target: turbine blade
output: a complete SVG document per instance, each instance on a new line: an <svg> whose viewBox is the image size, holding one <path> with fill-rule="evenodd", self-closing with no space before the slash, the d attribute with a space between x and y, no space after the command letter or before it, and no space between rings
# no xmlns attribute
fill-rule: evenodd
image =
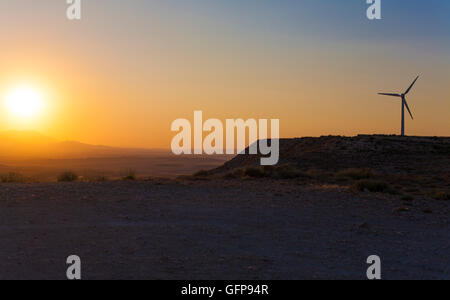
<svg viewBox="0 0 450 300"><path fill-rule="evenodd" d="M400 94L386 93L379 93L379 95L389 96L400 97L402 96Z"/></svg>
<svg viewBox="0 0 450 300"><path fill-rule="evenodd" d="M412 119L413 121L414 119L413 115L406 100L404 100L406 107Z"/></svg>
<svg viewBox="0 0 450 300"><path fill-rule="evenodd" d="M413 82L410 87L409 87L405 93L405 95L408 94L416 82L419 78L419 76L417 76L417 77Z"/></svg>

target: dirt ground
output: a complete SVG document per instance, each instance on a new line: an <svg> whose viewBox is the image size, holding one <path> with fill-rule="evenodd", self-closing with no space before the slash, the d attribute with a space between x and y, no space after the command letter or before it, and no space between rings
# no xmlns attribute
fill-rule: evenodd
<svg viewBox="0 0 450 300"><path fill-rule="evenodd" d="M165 181L130 182L5 184L0 185L0 279L66 279L66 259L70 254L82 257L82 279L360 279L366 279L367 257L376 254L382 259L382 275L384 279L450 279L450 235L448 202L418 198L405 204L398 196L368 193L353 194L334 186L318 187L300 185L290 181L252 180L221 180L190 182Z"/></svg>

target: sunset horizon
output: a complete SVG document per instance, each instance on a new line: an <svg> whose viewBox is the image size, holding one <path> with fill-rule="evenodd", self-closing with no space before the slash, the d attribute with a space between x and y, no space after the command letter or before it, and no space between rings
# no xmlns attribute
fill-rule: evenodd
<svg viewBox="0 0 450 300"><path fill-rule="evenodd" d="M150 293L171 297L227 298L240 297L287 299L300 293L300 280L450 280L450 205L450 1L440 0L96 0L0 0L0 280L147 280Z"/></svg>
<svg viewBox="0 0 450 300"><path fill-rule="evenodd" d="M171 123L178 118L191 119L195 110L201 109L208 118L226 119L273 118L280 119L280 136L286 138L323 135L398 134L399 106L393 101L378 98L377 92L404 90L415 76L422 75L410 100L417 115L416 121L408 123L408 134L419 136L450 136L450 122L445 113L450 110L447 80L450 70L448 19L441 13L448 4L438 1L433 5L415 3L405 7L392 3L384 3L384 22L374 22L366 19L364 0L339 4L326 0L317 5L313 0L300 4L287 0L281 5L249 2L207 3L200 1L189 1L184 4L160 1L138 2L125 6L117 1L83 2L84 17L78 22L67 22L65 15L65 2L41 1L31 14L27 11L27 0L19 0L9 5L0 21L9 32L2 35L3 54L0 60L0 93L3 104L0 111L0 130L34 130L61 140L76 140L88 143L124 147L169 148L173 134L170 130ZM18 114L5 104L10 94L19 88L35 92L41 99L39 111L28 117ZM137 25L128 30L120 29L119 23ZM174 10L175 5L181 5L186 10ZM414 19L428 21L424 25ZM312 13L321 16L312 20Z"/></svg>

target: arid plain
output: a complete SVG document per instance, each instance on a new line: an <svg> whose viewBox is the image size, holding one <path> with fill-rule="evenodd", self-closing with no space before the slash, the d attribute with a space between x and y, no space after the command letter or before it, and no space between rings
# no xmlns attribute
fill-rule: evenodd
<svg viewBox="0 0 450 300"><path fill-rule="evenodd" d="M366 258L371 255L379 255L382 261L384 279L450 279L449 176L448 138L401 138L385 136L361 136L352 138L333 137L287 140L281 143L282 162L275 168L262 168L254 164L255 157L239 156L224 165L217 161L216 168L200 171L205 166L199 165L195 174L176 177L146 176L124 179L110 179L99 182L79 179L72 182L10 182L0 184L0 236L1 279L65 279L67 257L74 254L81 257L84 279L366 279ZM396 150L406 148L411 150L405 159L395 163L386 157L395 157ZM335 157L326 156L323 151L331 151ZM366 147L374 150L368 153Z"/></svg>

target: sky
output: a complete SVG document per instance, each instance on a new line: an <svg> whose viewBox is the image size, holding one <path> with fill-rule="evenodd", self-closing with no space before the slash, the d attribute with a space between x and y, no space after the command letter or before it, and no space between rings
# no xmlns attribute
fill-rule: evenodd
<svg viewBox="0 0 450 300"><path fill-rule="evenodd" d="M450 136L450 17L450 0L382 0L382 20L370 21L366 18L366 0L107 0L82 0L82 21L66 20L66 0L2 0L0 4L0 93L2 97L17 85L28 85L38 89L44 100L44 107L35 118L22 119L13 116L4 105L0 105L0 130L34 130L61 140L76 140L88 143L130 147L168 148L175 133L170 131L171 122L179 118L193 119L194 110L202 110L205 118L280 119L281 137L371 134L399 134L401 106L397 99L378 96L377 92L403 92L417 75L421 76L408 99L416 120L407 120L407 135Z"/></svg>

